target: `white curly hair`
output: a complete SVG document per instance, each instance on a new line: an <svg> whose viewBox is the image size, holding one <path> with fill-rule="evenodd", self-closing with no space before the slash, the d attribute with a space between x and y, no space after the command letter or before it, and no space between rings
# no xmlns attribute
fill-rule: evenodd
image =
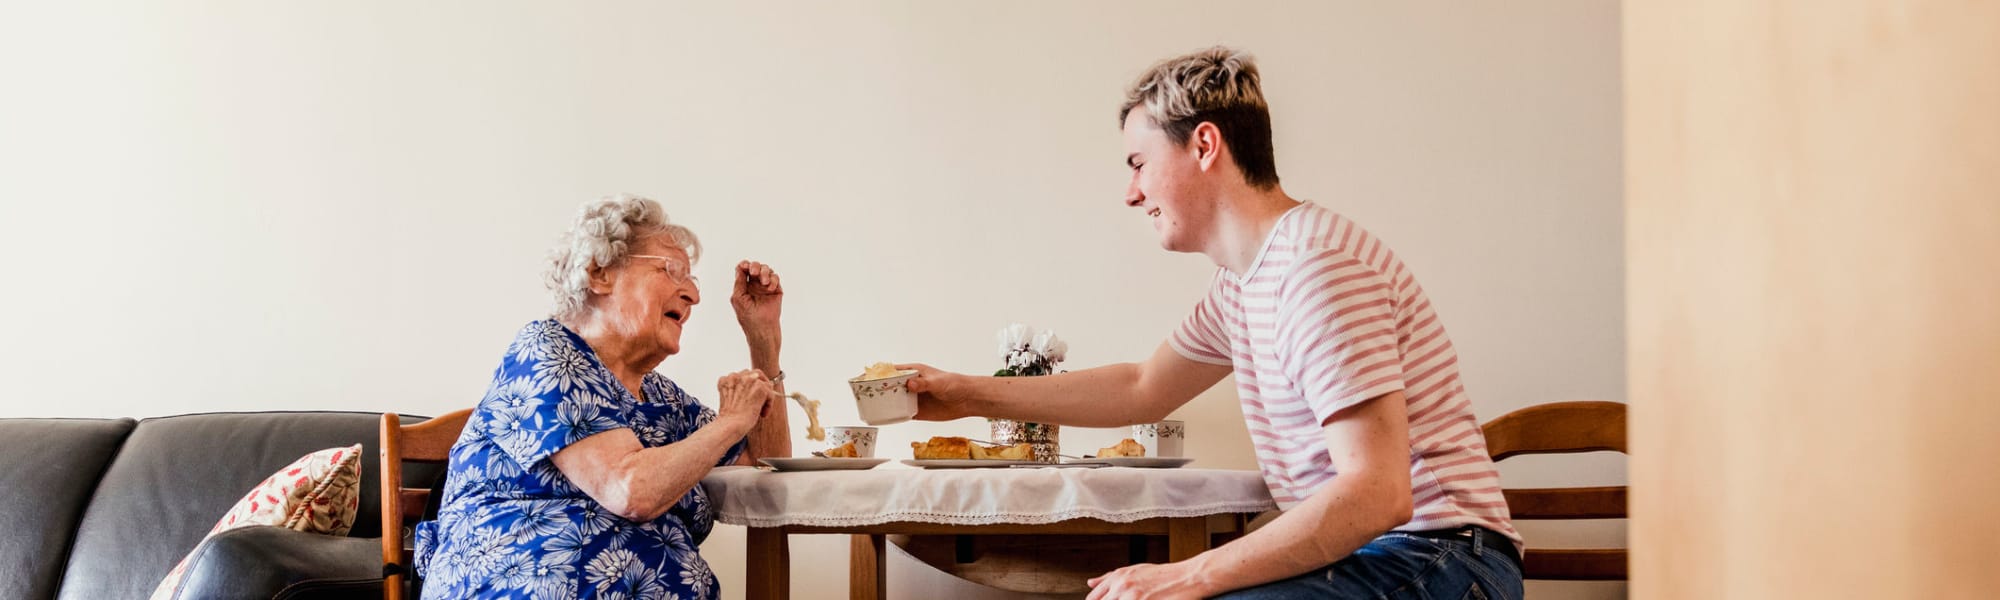
<svg viewBox="0 0 2000 600"><path fill-rule="evenodd" d="M658 202L648 198L627 194L618 194L586 203L579 210L571 226L559 239L548 255L548 267L544 274L544 283L553 294L553 314L559 318L576 317L584 308L588 293L590 267L605 268L622 262L640 240L664 234L672 244L684 250L692 261L698 260L701 250L699 239L686 227L670 222Z"/></svg>

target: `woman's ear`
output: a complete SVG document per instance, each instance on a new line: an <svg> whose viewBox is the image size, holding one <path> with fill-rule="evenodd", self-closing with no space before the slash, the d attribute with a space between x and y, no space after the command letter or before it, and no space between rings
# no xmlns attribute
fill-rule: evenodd
<svg viewBox="0 0 2000 600"><path fill-rule="evenodd" d="M594 262L587 268L589 292L599 295L611 295L614 285L615 277L608 269L598 266Z"/></svg>

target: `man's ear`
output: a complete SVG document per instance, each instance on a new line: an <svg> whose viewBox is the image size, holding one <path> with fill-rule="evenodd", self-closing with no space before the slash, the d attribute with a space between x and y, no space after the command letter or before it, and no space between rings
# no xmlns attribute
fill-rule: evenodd
<svg viewBox="0 0 2000 600"><path fill-rule="evenodd" d="M1190 134L1189 142L1201 169L1206 172L1220 163L1220 158L1225 148L1220 130L1214 123L1205 121L1198 124Z"/></svg>
<svg viewBox="0 0 2000 600"><path fill-rule="evenodd" d="M591 265L587 267L588 281L587 287L591 293L601 295L608 295L612 293L613 287L613 277L607 269L599 266L593 261Z"/></svg>

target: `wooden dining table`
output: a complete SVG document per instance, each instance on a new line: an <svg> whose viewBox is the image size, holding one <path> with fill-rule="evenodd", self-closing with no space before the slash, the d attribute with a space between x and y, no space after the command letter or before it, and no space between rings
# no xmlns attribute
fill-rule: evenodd
<svg viewBox="0 0 2000 600"><path fill-rule="evenodd" d="M1103 540L1123 565L1147 559L1183 560L1209 549L1216 541L1240 535L1251 516L1277 508L1256 471L1180 468L1080 467L921 469L892 464L866 470L778 471L763 467L718 468L703 480L720 522L748 527L746 597L755 600L788 598L790 590L789 536L797 534L850 535L850 598L885 599L889 536L910 536L931 550L911 552L955 575L983 583L1006 585L981 569L952 567L969 561L972 548L1010 548L1010 539L1028 538ZM1017 563L1013 570L1059 570L1073 562L1048 561ZM1147 554L1148 540L1164 539L1164 553ZM1036 573L1012 575L1015 582ZM1048 554L1047 546L1030 552Z"/></svg>

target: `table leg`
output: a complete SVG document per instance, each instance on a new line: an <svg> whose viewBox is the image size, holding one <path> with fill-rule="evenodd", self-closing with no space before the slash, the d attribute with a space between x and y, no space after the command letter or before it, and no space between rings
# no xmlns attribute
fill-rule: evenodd
<svg viewBox="0 0 2000 600"><path fill-rule="evenodd" d="M852 534L851 538L850 559L851 563L850 576L850 599L855 600L886 600L886 543L885 536L881 534Z"/></svg>
<svg viewBox="0 0 2000 600"><path fill-rule="evenodd" d="M787 536L781 528L753 528L748 529L747 550L747 567L746 598L750 600L783 600L789 598L789 553Z"/></svg>
<svg viewBox="0 0 2000 600"><path fill-rule="evenodd" d="M1169 518L1168 532L1169 560L1175 562L1191 558L1209 549L1210 543L1206 517Z"/></svg>

